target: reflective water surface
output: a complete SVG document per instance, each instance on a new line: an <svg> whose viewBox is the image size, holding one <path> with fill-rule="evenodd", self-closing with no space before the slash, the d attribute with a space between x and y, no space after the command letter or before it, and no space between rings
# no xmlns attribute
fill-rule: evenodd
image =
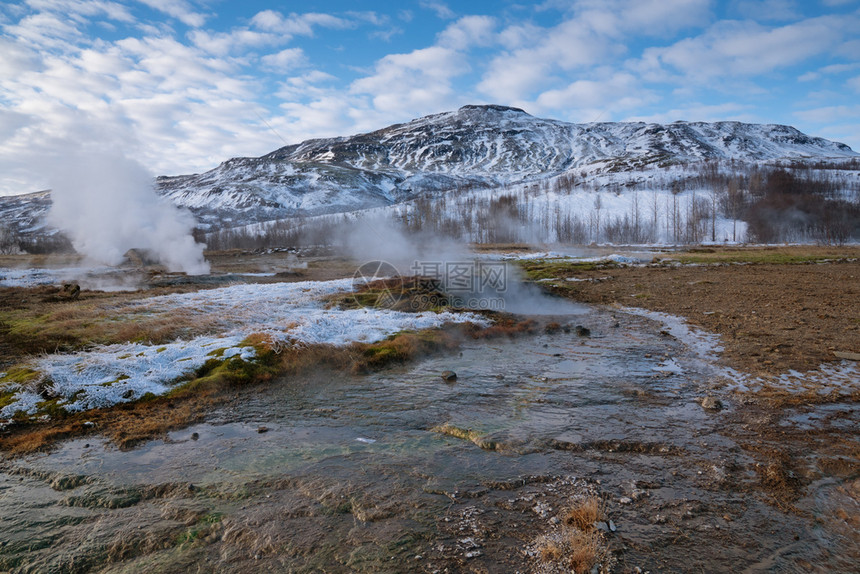
<svg viewBox="0 0 860 574"><path fill-rule="evenodd" d="M170 433L169 437L123 452L92 437L65 442L54 452L0 463L0 570L31 572L189 572L302 571L347 572L468 571L507 572L537 570L540 565L528 545L554 525L560 508L585 491L604 496L617 531L608 536L617 571L779 571L810 563L837 566L839 558L821 554L834 537L800 515L782 512L750 488L755 479L753 460L721 430L732 410L707 412L697 402L720 374L649 319L596 309L584 314L557 318L563 326L587 325L592 335L584 338L571 329L516 339L466 342L460 351L365 376L321 372L312 378L280 381L244 392L201 424ZM821 507L840 503L838 485L822 484L813 491ZM447 369L457 372L456 382L444 382L439 375Z"/></svg>

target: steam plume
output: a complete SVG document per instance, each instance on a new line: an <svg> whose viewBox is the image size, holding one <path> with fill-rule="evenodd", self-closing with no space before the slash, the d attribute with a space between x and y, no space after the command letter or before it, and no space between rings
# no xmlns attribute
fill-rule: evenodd
<svg viewBox="0 0 860 574"><path fill-rule="evenodd" d="M152 175L139 163L119 153L94 153L65 155L51 170L51 181L53 205L49 217L49 222L68 234L76 250L98 263L113 265L121 263L126 252L133 248L143 249L171 271L180 271L195 275L209 273L209 265L203 258L204 245L195 242L191 234L195 222L191 214L176 207L155 193Z"/></svg>

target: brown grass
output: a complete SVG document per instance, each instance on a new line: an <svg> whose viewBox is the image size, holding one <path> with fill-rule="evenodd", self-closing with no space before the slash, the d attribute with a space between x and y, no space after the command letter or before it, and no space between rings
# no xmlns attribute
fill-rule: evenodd
<svg viewBox="0 0 860 574"><path fill-rule="evenodd" d="M0 365L12 362L20 356L62 351L67 352L81 349L94 344L106 344L126 342L149 342L157 344L208 333L215 327L216 318L180 309L151 314L146 307L134 305L143 295L139 293L117 293L83 292L79 301L57 300L55 287L40 287L31 289L0 288L0 337L3 343L0 353Z"/></svg>
<svg viewBox="0 0 860 574"><path fill-rule="evenodd" d="M588 531L593 529L593 524L600 520L604 520L606 516L606 509L604 501L594 494L575 501L571 506L566 507L561 514L561 518L563 523L583 531Z"/></svg>
<svg viewBox="0 0 860 574"><path fill-rule="evenodd" d="M556 567L557 571L571 571L576 574L587 573L597 564L607 558L608 551L604 544L602 536L596 532L586 532L576 529L566 528L539 537L536 542L538 559L545 564Z"/></svg>
<svg viewBox="0 0 860 574"><path fill-rule="evenodd" d="M538 559L553 571L582 573L589 572L596 564L606 561L610 555L602 534L593 527L596 521L606 520L606 503L597 495L588 495L575 500L560 512L561 528L541 536L535 541L535 545Z"/></svg>

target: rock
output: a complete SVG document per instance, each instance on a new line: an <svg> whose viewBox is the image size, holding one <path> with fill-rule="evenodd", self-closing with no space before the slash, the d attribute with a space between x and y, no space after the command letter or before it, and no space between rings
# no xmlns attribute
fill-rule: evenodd
<svg viewBox="0 0 860 574"><path fill-rule="evenodd" d="M634 501L629 497L622 497L619 499L619 503L622 504L630 504Z"/></svg>
<svg viewBox="0 0 860 574"><path fill-rule="evenodd" d="M617 528L614 522L615 521L610 520L609 521L608 526L609 524L609 530L612 532L616 532Z"/></svg>
<svg viewBox="0 0 860 574"><path fill-rule="evenodd" d="M610 529L606 522L600 521L596 521L593 523L593 527L597 530L601 531L605 533L609 533Z"/></svg>
<svg viewBox="0 0 860 574"><path fill-rule="evenodd" d="M444 381L448 382L452 382L457 380L457 375L454 371L446 370L441 373L441 377Z"/></svg>
<svg viewBox="0 0 860 574"><path fill-rule="evenodd" d="M714 397L710 396L705 396L701 401L701 405L704 409L708 410L717 411L722 410L723 406L722 402L718 399Z"/></svg>
<svg viewBox="0 0 860 574"><path fill-rule="evenodd" d="M591 334L590 329L587 328L581 325L576 325L575 330L576 334L581 337L589 337Z"/></svg>
<svg viewBox="0 0 860 574"><path fill-rule="evenodd" d="M269 431L268 427L262 426L257 429L257 433L261 433L259 434L265 433Z"/></svg>
<svg viewBox="0 0 860 574"><path fill-rule="evenodd" d="M190 437L191 439L195 441L199 439L199 435L197 432L193 432Z"/></svg>
<svg viewBox="0 0 860 574"><path fill-rule="evenodd" d="M68 299L75 300L79 297L81 289L79 285L75 283L67 283L63 285L60 291L60 296Z"/></svg>

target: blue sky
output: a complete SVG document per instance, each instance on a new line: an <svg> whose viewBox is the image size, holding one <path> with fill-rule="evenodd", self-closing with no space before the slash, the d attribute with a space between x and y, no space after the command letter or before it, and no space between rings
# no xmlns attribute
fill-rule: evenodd
<svg viewBox="0 0 860 574"><path fill-rule="evenodd" d="M429 0L390 2L370 0L281 2L200 0L33 0L0 4L0 195L45 189L50 164L68 151L120 151L140 161L153 175L202 172L231 157L261 155L281 146L309 138L354 134L472 103L495 103L520 107L533 115L575 122L616 121L735 120L793 125L808 133L841 141L860 151L860 0L771 0L715 2L707 0L548 0L533 3L508 0L456 2Z"/></svg>

